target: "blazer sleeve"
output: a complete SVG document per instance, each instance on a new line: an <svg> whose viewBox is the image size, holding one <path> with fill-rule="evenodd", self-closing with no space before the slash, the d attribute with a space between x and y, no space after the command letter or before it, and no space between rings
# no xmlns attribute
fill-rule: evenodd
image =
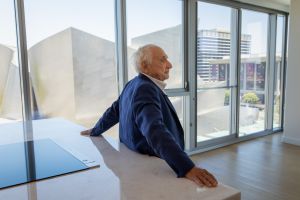
<svg viewBox="0 0 300 200"><path fill-rule="evenodd" d="M171 134L168 129L165 125L163 121L163 116L161 110L161 105L159 97L159 92L154 87L147 85L143 85L137 89L134 98L134 108L135 122L143 135L146 139L148 143L154 151L158 156L166 161L170 167L174 170L178 177L184 177L188 171L190 171L195 165L187 155L176 142L174 138Z"/></svg>
<svg viewBox="0 0 300 200"><path fill-rule="evenodd" d="M118 99L108 108L93 128L91 132L90 136L98 136L119 122L119 99Z"/></svg>

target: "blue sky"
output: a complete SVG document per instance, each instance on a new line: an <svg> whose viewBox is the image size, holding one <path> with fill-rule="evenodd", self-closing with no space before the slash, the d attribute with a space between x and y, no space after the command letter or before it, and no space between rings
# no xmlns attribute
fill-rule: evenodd
<svg viewBox="0 0 300 200"><path fill-rule="evenodd" d="M24 0L28 48L40 41L52 35L69 27L74 27L114 42L115 39L114 0L87 0L83 1L63 0L51 0L46 1L34 0ZM129 40L134 37L162 29L180 24L182 11L181 9L182 1L178 0L127 0L127 35ZM253 39L252 50L257 53L265 52L267 21L267 15L265 14L244 11L242 31L252 35ZM230 9L222 6L204 3L200 3L198 9L198 16L200 20L199 28L211 29L216 27L226 29L230 28ZM14 21L13 0L0 0L0 43L8 45L16 46L15 25Z"/></svg>

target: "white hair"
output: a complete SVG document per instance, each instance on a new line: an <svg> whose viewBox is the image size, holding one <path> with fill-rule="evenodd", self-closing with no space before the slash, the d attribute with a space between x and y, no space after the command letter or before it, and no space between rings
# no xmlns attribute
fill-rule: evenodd
<svg viewBox="0 0 300 200"><path fill-rule="evenodd" d="M152 44L148 44L143 46L142 46L134 53L133 57L135 69L138 73L142 71L141 66L142 68L142 63L146 63L148 65L152 63L152 53L151 49L159 46Z"/></svg>

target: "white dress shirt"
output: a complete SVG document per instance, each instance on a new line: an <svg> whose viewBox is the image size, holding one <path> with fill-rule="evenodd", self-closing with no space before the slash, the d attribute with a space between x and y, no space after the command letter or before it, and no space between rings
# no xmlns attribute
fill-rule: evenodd
<svg viewBox="0 0 300 200"><path fill-rule="evenodd" d="M146 76L152 81L165 93L164 90L167 84L165 82L152 77L144 73L141 73Z"/></svg>

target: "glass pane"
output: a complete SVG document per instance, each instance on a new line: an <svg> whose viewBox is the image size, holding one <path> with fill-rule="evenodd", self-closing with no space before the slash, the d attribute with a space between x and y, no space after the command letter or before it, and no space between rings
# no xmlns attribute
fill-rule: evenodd
<svg viewBox="0 0 300 200"><path fill-rule="evenodd" d="M175 109L177 114L182 126L184 127L183 118L183 97L169 97L170 100Z"/></svg>
<svg viewBox="0 0 300 200"><path fill-rule="evenodd" d="M230 63L231 55L231 15L234 10L228 7L211 4L208 3L198 2L198 17L197 40L197 82L198 88L215 87L228 86L232 85L236 85L236 80L234 76L234 69L231 69ZM250 52L250 47L248 42L249 36L243 34L242 38L243 52Z"/></svg>
<svg viewBox="0 0 300 200"><path fill-rule="evenodd" d="M242 10L242 34L248 36L250 49L250 53L243 50L244 48L242 43L241 46L241 53L240 96L240 114L239 125L240 135L243 135L260 131L263 131L265 128L265 82L267 47L267 38L268 16L267 14L251 11L246 10Z"/></svg>
<svg viewBox="0 0 300 200"><path fill-rule="evenodd" d="M231 89L209 89L207 90L198 90L197 97L198 102L197 105L197 142L199 142L216 138L226 136L230 134L230 109Z"/></svg>
<svg viewBox="0 0 300 200"><path fill-rule="evenodd" d="M284 16L278 15L277 18L277 25L276 44L276 57L275 74L275 78L274 97L274 109L273 124L273 128L280 128L281 126L281 109L282 103L281 98L282 90L281 92L282 76L282 71L283 65L282 61L283 37L284 30L283 28L284 20Z"/></svg>
<svg viewBox="0 0 300 200"><path fill-rule="evenodd" d="M231 16L234 9L227 7L208 3L198 2L198 17L197 40L197 142L200 142L230 135L230 125L231 105L230 101L231 95L230 89L212 89L214 88L235 85L234 69L230 66L231 52Z"/></svg>
<svg viewBox="0 0 300 200"><path fill-rule="evenodd" d="M15 16L14 11L14 2L10 0L1 0L0 3L0 58L0 144L9 143L15 142L23 140L22 117L22 106L19 69L18 56L17 44L16 31ZM18 131L17 137L8 137L11 132L11 127L16 127L13 129Z"/></svg>
<svg viewBox="0 0 300 200"><path fill-rule="evenodd" d="M66 0L36 1L30 0L25 0L25 7L30 74L33 91L33 119L40 119L59 118L59 120L66 120L83 125L87 127L92 127L104 112L118 96L116 76L117 72L115 62L114 0L98 0L76 1ZM112 133L118 135L118 130L112 130Z"/></svg>
<svg viewBox="0 0 300 200"><path fill-rule="evenodd" d="M154 44L162 47L168 56L173 67L170 72L170 78L166 81L167 85L167 88L183 88L183 82L182 37L182 1L178 0L126 0L127 8L127 30L128 72L129 80L137 75L133 62L132 55L139 47L148 44Z"/></svg>

